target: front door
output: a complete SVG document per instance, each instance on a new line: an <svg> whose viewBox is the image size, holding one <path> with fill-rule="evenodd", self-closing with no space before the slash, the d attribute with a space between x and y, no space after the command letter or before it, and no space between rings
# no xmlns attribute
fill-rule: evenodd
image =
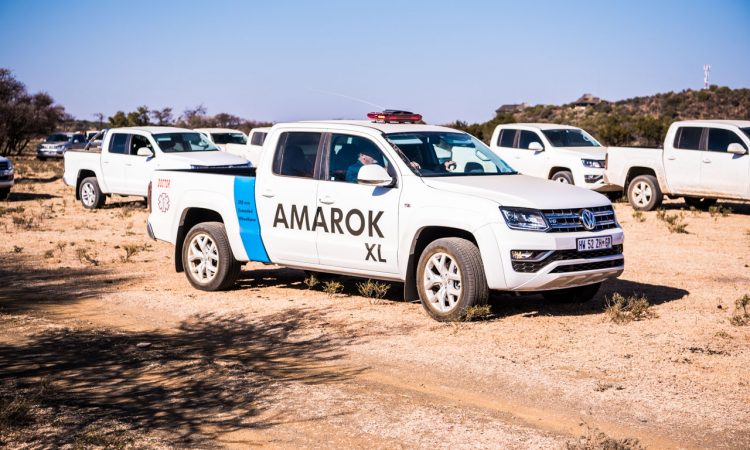
<svg viewBox="0 0 750 450"><path fill-rule="evenodd" d="M106 186L106 193L127 193L126 165L130 159L127 146L129 135L124 133L113 133L109 141L109 148L101 154L101 162L102 174L104 179L100 181L100 185Z"/></svg>
<svg viewBox="0 0 750 450"><path fill-rule="evenodd" d="M144 147L149 149L155 153L154 147L147 137L139 135L132 135L129 144L129 153L130 157L125 169L128 186L128 194L146 196L148 191L148 187L154 168L155 157L137 156L138 149Z"/></svg>
<svg viewBox="0 0 750 450"><path fill-rule="evenodd" d="M397 182L391 187L376 187L358 184L356 178L359 168L366 164L379 164L398 182L396 169L376 143L367 137L344 133L331 135L327 142L324 163L324 178L318 188L315 221L317 225L317 245L320 264L348 269L363 270L374 273L398 274L398 219L400 188Z"/></svg>
<svg viewBox="0 0 750 450"><path fill-rule="evenodd" d="M708 135L707 150L701 162L701 170L700 183L702 191L715 193L719 196L738 197L746 197L748 192L748 175L750 171L750 157L747 153L747 146L737 134L732 130L716 128L708 128ZM733 143L738 143L746 149L746 153L742 155L727 152L728 146Z"/></svg>
<svg viewBox="0 0 750 450"><path fill-rule="evenodd" d="M315 216L317 204L319 148L322 134L318 132L295 132L283 132L279 137L270 172L263 172L263 176L258 178L255 194L264 246L271 261L292 265L296 263L311 264L318 264L318 254L316 246Z"/></svg>
<svg viewBox="0 0 750 450"><path fill-rule="evenodd" d="M544 178L547 178L549 172L548 153L549 149L544 149L544 144L542 140L536 132L528 130L520 130L517 139L517 144L522 166L524 169L522 173L527 175ZM538 151L529 149L531 142L536 142L540 144L544 150Z"/></svg>

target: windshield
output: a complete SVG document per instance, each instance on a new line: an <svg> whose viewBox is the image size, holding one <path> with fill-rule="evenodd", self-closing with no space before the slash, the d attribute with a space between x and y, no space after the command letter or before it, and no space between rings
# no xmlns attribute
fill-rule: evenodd
<svg viewBox="0 0 750 450"><path fill-rule="evenodd" d="M153 135L160 149L166 153L189 152L218 151L220 150L203 135L197 132L179 132L177 133L163 133Z"/></svg>
<svg viewBox="0 0 750 450"><path fill-rule="evenodd" d="M242 133L212 133L211 135L214 143L217 144L228 144L228 143L245 145L247 142L247 137Z"/></svg>
<svg viewBox="0 0 750 450"><path fill-rule="evenodd" d="M542 130L542 132L554 147L600 147L601 145L590 135L583 130L579 129L552 129L550 130Z"/></svg>
<svg viewBox="0 0 750 450"><path fill-rule="evenodd" d="M467 176L516 174L514 170L480 141L469 134L458 132L405 132L385 134L386 139L399 151L400 155L415 174L424 177L453 176Z"/></svg>
<svg viewBox="0 0 750 450"><path fill-rule="evenodd" d="M65 134L51 134L45 141L49 143L54 142L67 142L70 138L71 137Z"/></svg>

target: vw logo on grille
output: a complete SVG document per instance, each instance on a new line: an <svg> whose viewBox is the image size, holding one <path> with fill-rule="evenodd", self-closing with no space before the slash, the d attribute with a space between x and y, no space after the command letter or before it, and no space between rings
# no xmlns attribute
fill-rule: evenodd
<svg viewBox="0 0 750 450"><path fill-rule="evenodd" d="M580 218L583 226L586 230L590 231L594 229L596 225L596 220L594 214L589 209L584 209L581 213Z"/></svg>

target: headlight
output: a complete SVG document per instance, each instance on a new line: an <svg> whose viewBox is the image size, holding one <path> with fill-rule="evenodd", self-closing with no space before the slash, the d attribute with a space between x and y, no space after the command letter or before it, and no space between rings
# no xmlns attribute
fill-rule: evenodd
<svg viewBox="0 0 750 450"><path fill-rule="evenodd" d="M603 160L599 160L583 159L581 160L582 162L584 167L593 168L604 168L605 166L605 161Z"/></svg>
<svg viewBox="0 0 750 450"><path fill-rule="evenodd" d="M500 207L501 211L507 225L512 229L532 231L545 231L549 229L549 226L543 214L539 210L516 208L510 208Z"/></svg>

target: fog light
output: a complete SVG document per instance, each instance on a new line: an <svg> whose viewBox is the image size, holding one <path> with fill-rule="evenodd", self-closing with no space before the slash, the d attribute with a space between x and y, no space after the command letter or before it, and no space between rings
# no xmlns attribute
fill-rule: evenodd
<svg viewBox="0 0 750 450"><path fill-rule="evenodd" d="M585 175L584 178L586 183L595 183L601 181L603 177L603 175Z"/></svg>
<svg viewBox="0 0 750 450"><path fill-rule="evenodd" d="M517 261L539 261L547 257L553 251L545 250L511 250L511 256L512 260Z"/></svg>

